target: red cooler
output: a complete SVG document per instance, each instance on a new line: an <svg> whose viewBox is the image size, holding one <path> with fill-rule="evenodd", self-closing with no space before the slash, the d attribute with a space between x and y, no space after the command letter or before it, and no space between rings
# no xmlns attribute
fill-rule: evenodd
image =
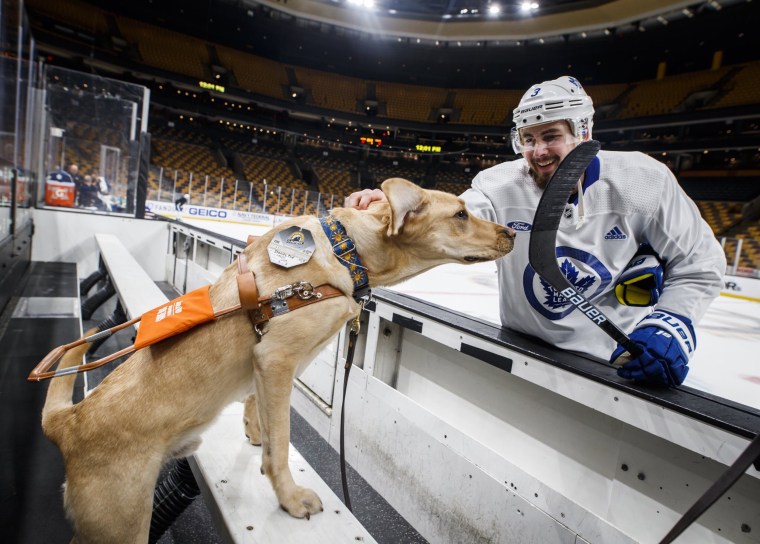
<svg viewBox="0 0 760 544"><path fill-rule="evenodd" d="M46 184L45 203L52 206L69 207L73 207L75 202L75 196L76 192L74 183L58 181L47 179Z"/></svg>

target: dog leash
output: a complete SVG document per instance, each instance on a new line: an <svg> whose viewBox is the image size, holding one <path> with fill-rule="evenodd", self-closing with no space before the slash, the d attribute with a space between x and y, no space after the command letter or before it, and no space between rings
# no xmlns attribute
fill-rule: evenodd
<svg viewBox="0 0 760 544"><path fill-rule="evenodd" d="M332 246L333 253L341 264L349 271L354 287L353 297L360 305L360 310L351 323L349 331L348 347L345 365L339 436L339 454L342 486L345 504L349 511L352 511L347 479L347 467L345 459L345 434L344 429L347 389L350 371L352 367L356 344L360 328L360 320L363 309L371 296L370 291L368 270L362 264L354 243L341 222L329 215L319 219L324 232Z"/></svg>
<svg viewBox="0 0 760 544"><path fill-rule="evenodd" d="M361 308L356 317L352 320L349 332L348 346L346 360L344 367L344 378L341 409L339 440L339 454L342 485L345 505L352 512L352 508L348 489L347 474L347 468L345 458L344 431L344 424L345 418L347 389L350 371L353 364L353 360L357 341L360 330L360 322L361 314L369 298L365 298L360 302Z"/></svg>
<svg viewBox="0 0 760 544"><path fill-rule="evenodd" d="M259 327L272 318L319 301L341 296L345 296L343 292L327 283L314 288L309 282L301 281L278 288L270 297L259 297L253 272L249 270L245 256L241 253L238 257L238 286L241 303L215 312L209 319L196 323L177 333L184 332L190 328L241 310L246 310L259 340L265 332ZM140 322L144 316L154 314L154 309L145 314L119 325L55 348L45 356L29 375L27 380L32 382L89 371L104 365L124 356L134 353L137 349L134 344L117 352L92 362L53 371L49 370L68 350L86 343L91 343L107 337L129 326ZM158 308L171 305L173 301Z"/></svg>

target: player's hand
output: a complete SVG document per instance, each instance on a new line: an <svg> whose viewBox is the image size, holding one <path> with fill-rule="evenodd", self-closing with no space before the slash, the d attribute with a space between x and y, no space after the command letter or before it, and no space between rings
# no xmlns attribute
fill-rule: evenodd
<svg viewBox="0 0 760 544"><path fill-rule="evenodd" d="M696 346L696 340L693 326L688 318L664 311L655 311L641 321L630 335L630 339L643 350L640 356L631 357L623 346L619 346L611 355L610 362L619 367L617 372L620 377L654 385L673 387L682 384L688 372L688 361Z"/></svg>
<svg viewBox="0 0 760 544"><path fill-rule="evenodd" d="M353 208L365 211L372 202L386 200L384 193L379 189L364 189L364 190L353 193L347 197L344 202L344 207L349 208Z"/></svg>

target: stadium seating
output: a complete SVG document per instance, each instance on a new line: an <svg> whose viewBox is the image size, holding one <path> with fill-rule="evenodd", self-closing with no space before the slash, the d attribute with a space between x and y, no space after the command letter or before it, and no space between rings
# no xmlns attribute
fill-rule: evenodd
<svg viewBox="0 0 760 544"><path fill-rule="evenodd" d="M153 26L124 17L117 17L118 26L124 36L129 42L137 45L142 61L148 65L165 71L169 73L177 73L200 80L210 79L209 67L210 61L208 50L202 41L192 37L162 28Z"/></svg>
<svg viewBox="0 0 760 544"><path fill-rule="evenodd" d="M64 2L51 2L43 0L26 0L26 4L43 15L53 20L62 21L66 22L80 29L95 34L106 34L108 31L107 23L103 12L93 8L85 2L78 0L68 0Z"/></svg>
<svg viewBox="0 0 760 544"><path fill-rule="evenodd" d="M275 61L152 25L122 16L113 16L123 37L139 52L139 61L162 71L199 80L214 81L209 50L215 51L222 68L230 72L230 84L247 92L280 100L290 100L288 70L292 71L297 82L307 93L311 105L338 112L357 112L364 100L374 97L381 106L378 117L421 122L438 122L436 115L439 108L448 107L454 114L448 122L471 125L499 126L509 122L511 111L525 89L448 89L359 79L296 66L286 66ZM700 91L715 91L717 98L695 106L712 108L752 104L760 102L756 89L760 87L760 61L736 66L725 66L715 70L706 70L667 76L662 79L586 86L602 117L622 119L669 114L691 95ZM30 7L45 17L61 20L107 39L110 33L105 14L93 9L83 9L81 0L60 3L31 0ZM370 85L376 90L376 97L367 96ZM340 84L335 84L335 77L340 77Z"/></svg>
<svg viewBox="0 0 760 544"><path fill-rule="evenodd" d="M760 62L743 64L738 72L727 85L728 89L720 98L709 106L714 108L737 106L753 104L758 104L758 93L757 89L760 88Z"/></svg>
<svg viewBox="0 0 760 544"><path fill-rule="evenodd" d="M695 201L698 207L702 216L709 225L716 236L721 236L730 229L740 223L742 219L741 211L742 203L738 202L710 201Z"/></svg>
<svg viewBox="0 0 760 544"><path fill-rule="evenodd" d="M713 89L715 84L729 71L726 67L716 70L702 71L676 75L657 80L650 80L638 82L626 97L618 118L627 118L651 116L671 113L680 104L692 94L698 91L703 91Z"/></svg>
<svg viewBox="0 0 760 544"><path fill-rule="evenodd" d="M455 109L460 111L459 117L456 122L462 124L487 125L506 125L511 122L512 110L519 101L523 92L519 90L489 90L467 89L457 89L453 104Z"/></svg>
<svg viewBox="0 0 760 544"><path fill-rule="evenodd" d="M218 56L223 65L232 71L238 87L252 93L280 99L285 98L284 90L287 86L287 77L283 66L277 62L223 46L216 46Z"/></svg>
<svg viewBox="0 0 760 544"><path fill-rule="evenodd" d="M382 82L376 82L377 101L386 104L387 112L386 116L390 118L426 122L435 120L435 110L443 105L447 94L447 90L438 88Z"/></svg>
<svg viewBox="0 0 760 544"><path fill-rule="evenodd" d="M310 91L312 103L331 110L349 112L362 111L356 107L361 104L366 97L366 82L360 79L343 76L339 85L335 85L335 75L302 67L296 67L295 72L299 84Z"/></svg>

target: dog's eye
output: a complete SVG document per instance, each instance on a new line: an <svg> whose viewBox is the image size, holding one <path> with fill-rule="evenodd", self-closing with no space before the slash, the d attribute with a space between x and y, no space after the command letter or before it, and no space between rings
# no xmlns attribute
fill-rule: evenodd
<svg viewBox="0 0 760 544"><path fill-rule="evenodd" d="M462 219L466 219L468 218L468 214L466 210L459 210L455 215L455 217Z"/></svg>

